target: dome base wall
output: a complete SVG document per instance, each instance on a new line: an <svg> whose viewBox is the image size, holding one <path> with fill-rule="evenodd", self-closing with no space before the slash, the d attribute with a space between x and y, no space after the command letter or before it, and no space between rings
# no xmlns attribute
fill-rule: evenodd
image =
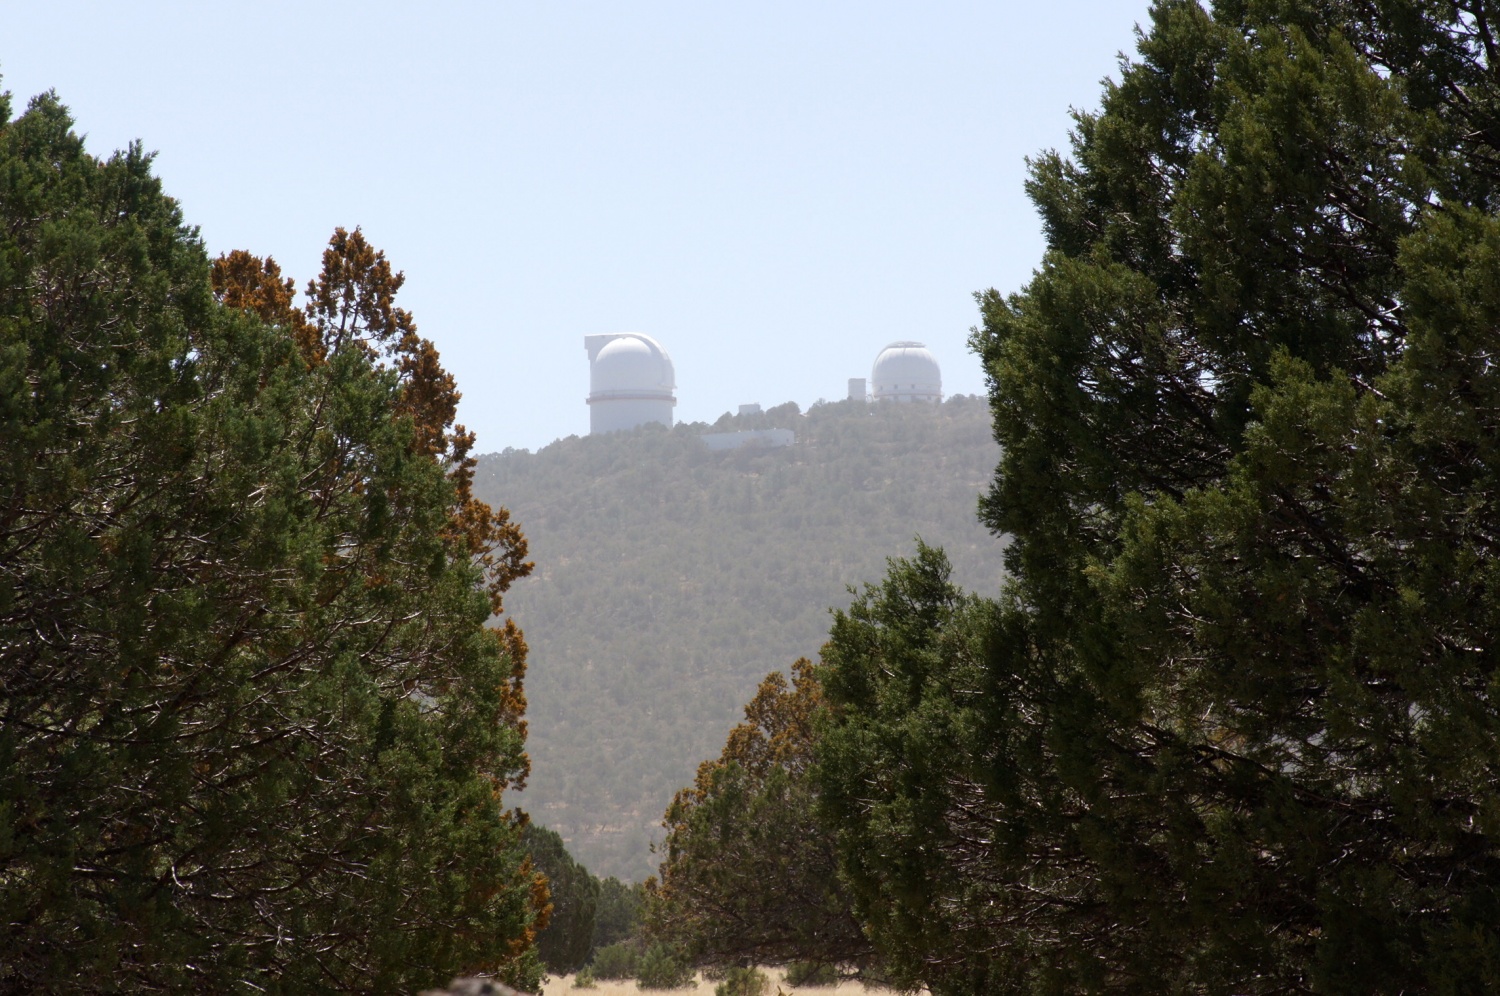
<svg viewBox="0 0 1500 996"><path fill-rule="evenodd" d="M650 423L659 423L669 427L673 424L673 399L590 399L590 434L597 434L628 430Z"/></svg>

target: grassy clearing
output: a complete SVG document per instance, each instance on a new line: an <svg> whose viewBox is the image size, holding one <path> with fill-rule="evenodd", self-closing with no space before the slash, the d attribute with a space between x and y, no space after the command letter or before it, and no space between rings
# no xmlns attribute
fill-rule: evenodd
<svg viewBox="0 0 1500 996"><path fill-rule="evenodd" d="M667 991L639 989L635 981L597 981L594 988L582 989L574 988L574 975L551 977L544 987L544 996L639 996L643 993L670 992L677 996L712 996L715 983L705 981L700 974L697 978L697 988ZM772 983L771 996L776 996L776 987L789 996L809 996L835 994L842 996L861 996L865 994L890 994L892 990L847 981L835 987L788 987L784 980L784 970L779 968L764 968Z"/></svg>

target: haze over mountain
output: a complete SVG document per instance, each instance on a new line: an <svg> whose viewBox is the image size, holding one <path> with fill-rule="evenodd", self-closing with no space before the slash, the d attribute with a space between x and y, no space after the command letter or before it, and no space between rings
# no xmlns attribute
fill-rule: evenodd
<svg viewBox="0 0 1500 996"><path fill-rule="evenodd" d="M507 594L506 610L522 625L531 649L527 688L533 775L519 802L536 821L561 833L573 853L594 873L636 881L656 871L649 845L672 793L690 782L699 762L716 754L762 677L815 654L828 633L830 608L849 604L848 586L878 581L888 557L910 555L916 537L947 550L962 586L993 593L1002 579L1002 543L976 521L975 506L999 459L985 399L959 395L939 405L844 402L816 405L803 415L792 403L755 415L722 417L713 427L700 423L560 440L535 453L513 450L480 458L475 489L484 500L509 508L527 536L536 571ZM773 428L793 429L795 446L710 452L701 433Z"/></svg>

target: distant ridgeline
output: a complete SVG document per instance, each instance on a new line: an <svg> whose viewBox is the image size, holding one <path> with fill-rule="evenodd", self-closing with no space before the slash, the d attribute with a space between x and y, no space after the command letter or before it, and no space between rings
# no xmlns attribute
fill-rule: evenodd
<svg viewBox="0 0 1500 996"><path fill-rule="evenodd" d="M481 458L474 490L481 499L508 507L529 541L536 574L514 586L505 601L531 647L526 685L533 775L519 802L537 822L559 832L578 859L595 874L637 881L656 871L649 845L675 789L690 784L699 761L715 756L764 675L816 654L828 632L830 607L849 605L847 586L881 580L887 557L911 555L915 536L947 550L960 586L993 594L1002 580L1002 544L976 521L976 503L1000 459L984 398L957 396L941 404L899 405L848 401L816 405L804 415L792 403L752 415L724 416L715 425L687 424L560 440L535 453L514 450ZM767 434L751 445L712 451L700 435L777 429L795 432L795 444L782 446L786 433Z"/></svg>

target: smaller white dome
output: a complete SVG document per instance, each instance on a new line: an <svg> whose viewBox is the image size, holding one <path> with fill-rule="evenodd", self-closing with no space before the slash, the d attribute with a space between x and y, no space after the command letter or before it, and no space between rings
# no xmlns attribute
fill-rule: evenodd
<svg viewBox="0 0 1500 996"><path fill-rule="evenodd" d="M914 341L898 341L887 346L876 358L871 375L872 393L875 400L916 401L938 402L942 399L940 367L923 343Z"/></svg>
<svg viewBox="0 0 1500 996"><path fill-rule="evenodd" d="M655 340L643 335L628 334L613 338L600 348L591 365L591 395L595 398L626 395L659 395L669 397L675 387L674 368L667 354Z"/></svg>

